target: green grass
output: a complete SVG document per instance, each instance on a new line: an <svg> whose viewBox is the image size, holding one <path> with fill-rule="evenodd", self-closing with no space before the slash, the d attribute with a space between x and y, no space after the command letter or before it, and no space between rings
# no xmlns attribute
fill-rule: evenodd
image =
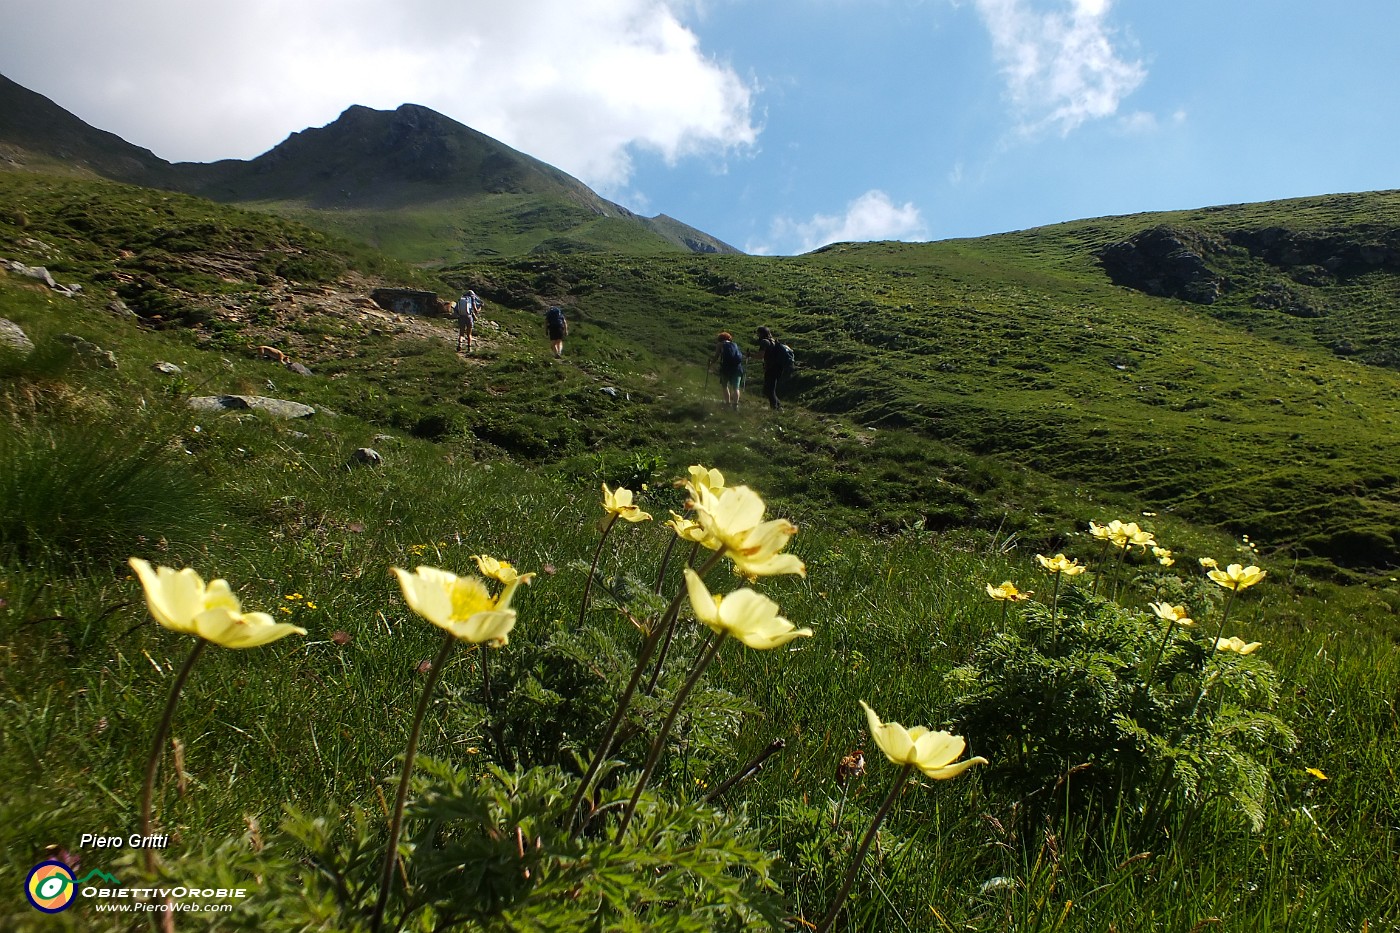
<svg viewBox="0 0 1400 933"><path fill-rule="evenodd" d="M1129 609L1168 595L1213 619L1196 558L1260 564L1270 575L1235 606L1230 634L1264 642L1298 746L1270 756L1265 826L1257 834L1226 805L1135 846L1133 811L1106 803L1089 820L1069 811L1047 824L1018 823L1025 803L980 774L904 790L837 929L1376 931L1400 922L1394 867L1400 844L1399 593L1383 554L1394 528L1394 370L1341 358L1291 318L1267 333L1226 313L1123 292L1096 275L1091 250L1141 226L1131 218L969 243L849 246L802 258L543 256L463 266L443 275L487 294L491 323L476 359L462 360L434 332L342 312L325 301L354 274L405 286L434 280L305 230L203 202L91 182L0 176L12 210L0 214L2 251L86 287L72 300L13 277L0 278L0 305L38 344L35 354L0 356L4 516L0 531L0 760L3 874L12 891L51 845L75 852L81 832L134 833L140 780L156 716L190 641L154 624L123 561L131 555L227 578L246 606L305 627L309 634L246 652L206 651L174 715L188 779L182 791L167 754L156 813L173 838L164 856L173 873L250 885L256 895L231 918L188 918L189 928L298 928L308 847L278 832L290 805L352 835L357 810L372 844L382 844L384 809L438 632L406 609L387 568L425 564L468 572L471 554L493 554L541 576L518 597L519 625L490 663L514 760L569 769L589 751L630 667L638 636L613 600L642 606L669 534L655 523L616 529L604 551L587 625L576 632L579 593L597 541L599 482L628 484L659 520L684 502L669 482L695 461L717 465L802 527L793 544L809 575L756 584L814 636L778 653L724 648L662 762L658 799L693 802L779 738L787 747L725 797L709 828L723 837L742 812L773 863L787 925L820 917L895 770L869 742L857 700L906 725L946 726L955 700L947 678L1003 621L983 587L1008 579L1047 596L1032 555L1062 551L1097 566L1086 520L1137 519L1177 553L1177 566L1125 589ZM762 322L796 347L801 365L783 414L718 411L703 369L715 329L746 335ZM502 757L485 727L479 650L458 647L429 708L422 752L477 778ZM192 416L188 395L267 390L335 412L292 424L254 415ZM633 770L700 637L687 625L657 697L639 700L617 757ZM204 322L182 327L106 314L119 270ZM127 929L85 908L44 919L14 898L0 912L7 929ZM548 361L539 307L562 300L574 324L562 363ZM298 382L250 350L275 334L317 373ZM116 351L118 370L91 369L60 347L66 331ZM870 761L833 826L840 758L863 746ZM140 878L138 858L84 848L82 866ZM350 468L349 452L368 443L386 455L382 468ZM156 360L180 363L178 379L152 372ZM717 570L710 588L726 592L740 582ZM265 297L291 280L289 306ZM285 255L312 260L288 277Z"/></svg>

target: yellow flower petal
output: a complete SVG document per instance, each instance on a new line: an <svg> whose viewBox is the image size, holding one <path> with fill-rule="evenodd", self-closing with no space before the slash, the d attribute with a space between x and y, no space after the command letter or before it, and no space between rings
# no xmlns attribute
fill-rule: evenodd
<svg viewBox="0 0 1400 933"><path fill-rule="evenodd" d="M908 730L898 723L886 723L863 701L859 701L866 714L872 739L891 762L901 765L913 765L928 777L940 780L954 777L976 764L984 764L988 761L980 756L954 763L965 749L966 743L963 738L944 731L933 731L919 725Z"/></svg>
<svg viewBox="0 0 1400 933"><path fill-rule="evenodd" d="M1230 564L1226 570L1213 569L1208 571L1208 575L1211 580L1226 589L1237 590L1243 589L1258 583L1268 573L1255 566L1244 567L1239 564Z"/></svg>
<svg viewBox="0 0 1400 933"><path fill-rule="evenodd" d="M799 637L812 636L811 628L796 629L790 621L779 615L779 605L771 599L748 588L742 588L726 596L711 595L698 574L686 567L684 573L689 598L697 619L716 633L732 636L752 649L763 650L779 647Z"/></svg>
<svg viewBox="0 0 1400 933"><path fill-rule="evenodd" d="M516 587L509 584L494 600L489 594L483 581L474 577L461 577L437 568L420 566L411 574L400 568L391 568L399 581L405 600L414 612L461 640L473 643L485 643L495 647L504 646L515 623L517 613L508 607Z"/></svg>
<svg viewBox="0 0 1400 933"><path fill-rule="evenodd" d="M606 483L602 483L603 508L610 514L629 522L638 522L651 520L652 516L642 510L633 503L633 492L625 487L619 487L615 490L610 490Z"/></svg>
<svg viewBox="0 0 1400 933"><path fill-rule="evenodd" d="M274 621L270 615L260 612L242 613L239 601L224 579L216 579L206 586L200 576L189 567L178 571L167 567L154 568L144 560L132 557L129 562L142 585L151 614L164 627L186 634L194 635L224 647L239 649L260 646L294 633L305 635L307 631L300 627Z"/></svg>
<svg viewBox="0 0 1400 933"><path fill-rule="evenodd" d="M1227 639L1221 638L1216 639L1215 646L1218 651L1227 651L1245 655L1251 654L1262 646L1262 642L1253 642L1247 643L1238 637L1232 637Z"/></svg>

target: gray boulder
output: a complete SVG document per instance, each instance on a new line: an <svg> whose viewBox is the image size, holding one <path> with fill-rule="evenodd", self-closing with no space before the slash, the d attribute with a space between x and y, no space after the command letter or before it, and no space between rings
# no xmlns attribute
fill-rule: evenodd
<svg viewBox="0 0 1400 933"><path fill-rule="evenodd" d="M34 351L34 345L20 326L7 319L0 318L0 346L5 346L26 354Z"/></svg>
<svg viewBox="0 0 1400 933"><path fill-rule="evenodd" d="M68 345L82 358L103 368L118 369L118 361L113 352L105 349L77 335L66 333L59 335L58 340Z"/></svg>
<svg viewBox="0 0 1400 933"><path fill-rule="evenodd" d="M259 396L237 395L219 395L217 396L195 397L189 399L188 406L197 411L214 413L253 410L261 411L274 418L290 420L309 417L316 413L316 409L310 406L295 402Z"/></svg>
<svg viewBox="0 0 1400 933"><path fill-rule="evenodd" d="M182 373L182 369L176 364L164 361L159 361L152 366L155 371L165 375L178 375Z"/></svg>

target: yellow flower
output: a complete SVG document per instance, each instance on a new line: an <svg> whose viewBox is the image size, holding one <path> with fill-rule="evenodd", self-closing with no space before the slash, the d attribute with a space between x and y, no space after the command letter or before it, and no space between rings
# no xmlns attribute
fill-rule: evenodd
<svg viewBox="0 0 1400 933"><path fill-rule="evenodd" d="M399 567L391 568L399 581L405 600L414 612L461 640L473 643L485 643L493 647L505 646L516 621L516 611L508 607L515 590L515 585L507 585L500 595L493 600L481 578L461 577L437 568L419 566L412 575Z"/></svg>
<svg viewBox="0 0 1400 933"><path fill-rule="evenodd" d="M1238 637L1232 637L1228 639L1217 638L1215 643L1216 651L1229 651L1244 655L1252 653L1262 646L1262 642L1253 642L1247 643Z"/></svg>
<svg viewBox="0 0 1400 933"><path fill-rule="evenodd" d="M196 636L224 647L237 649L261 646L293 633L306 634L306 629L283 623L276 623L269 614L258 612L242 613L240 603L224 579L215 579L207 585L193 569L187 568L178 571L164 566L154 568L145 560L133 557L128 560L142 585L150 612L159 624L175 631Z"/></svg>
<svg viewBox="0 0 1400 933"><path fill-rule="evenodd" d="M638 522L651 520L652 516L633 504L633 492L625 487L618 487L614 492L604 482L602 486L603 494L603 507L609 514L630 522Z"/></svg>
<svg viewBox="0 0 1400 933"><path fill-rule="evenodd" d="M473 555L472 559L476 562L479 572L486 577L508 586L515 586L522 583L529 584L535 576L533 572L521 574L508 562L484 555Z"/></svg>
<svg viewBox="0 0 1400 933"><path fill-rule="evenodd" d="M726 596L711 595L699 575L689 568L685 568L684 575L692 608L698 620L716 633L733 636L749 647L764 650L781 646L799 637L812 636L811 628L796 629L790 621L778 614L780 606L771 599L748 588L742 588Z"/></svg>
<svg viewBox="0 0 1400 933"><path fill-rule="evenodd" d="M1151 533L1141 529L1136 523L1128 523L1121 528L1127 542L1119 546L1138 546L1144 549L1155 545L1155 539Z"/></svg>
<svg viewBox="0 0 1400 933"><path fill-rule="evenodd" d="M1203 557L1198 560L1201 567L1208 570L1212 570L1218 568L1218 563L1215 558L1207 557Z"/></svg>
<svg viewBox="0 0 1400 933"><path fill-rule="evenodd" d="M694 496L702 490L718 495L725 487L725 480L723 474L717 469L705 467L701 465L692 465L688 470L688 479L678 481L677 484L690 490Z"/></svg>
<svg viewBox="0 0 1400 933"><path fill-rule="evenodd" d="M698 543L704 542L707 536L704 530L699 523L683 517L672 511L671 519L665 522L665 526L671 528L680 539Z"/></svg>
<svg viewBox="0 0 1400 933"><path fill-rule="evenodd" d="M1188 617L1185 605L1173 606L1167 602L1149 603L1149 606L1158 617L1169 622L1174 622L1183 626L1194 626L1194 621Z"/></svg>
<svg viewBox="0 0 1400 933"><path fill-rule="evenodd" d="M1169 567L1175 563L1172 551L1169 549L1156 546L1152 546L1152 550L1153 554L1161 565Z"/></svg>
<svg viewBox="0 0 1400 933"><path fill-rule="evenodd" d="M1100 525L1092 521L1089 522L1089 529L1092 536L1104 540L1113 540L1116 527L1121 528L1121 522L1114 520L1108 525Z"/></svg>
<svg viewBox="0 0 1400 933"><path fill-rule="evenodd" d="M705 533L702 545L713 550L723 549L726 556L733 561L738 572L748 578L794 573L805 577L805 564L795 555L780 553L798 528L783 518L763 522L765 506L759 495L746 486L725 487L717 494L701 488L691 489L695 496L692 504L697 521Z"/></svg>
<svg viewBox="0 0 1400 933"><path fill-rule="evenodd" d="M1306 772L1320 781L1326 781L1330 779L1324 772L1317 768L1310 767L1305 769Z"/></svg>
<svg viewBox="0 0 1400 933"><path fill-rule="evenodd" d="M1209 578L1224 588L1232 590L1240 590L1253 585L1263 579L1267 572L1255 566L1243 567L1239 564L1230 564L1226 570L1213 569L1208 572Z"/></svg>
<svg viewBox="0 0 1400 933"><path fill-rule="evenodd" d="M1033 591L1020 592L1011 581L1005 581L1000 586L986 585L987 594L994 599L1001 601L1019 602L1027 600L1033 595Z"/></svg>
<svg viewBox="0 0 1400 933"><path fill-rule="evenodd" d="M1083 573L1087 568L1076 561L1067 558L1061 553L1049 558L1037 553L1036 558L1043 568L1053 574L1063 574L1067 576L1073 576Z"/></svg>
<svg viewBox="0 0 1400 933"><path fill-rule="evenodd" d="M860 701L867 717L872 738L884 754L895 764L916 766L927 777L940 780L956 777L972 766L987 763L987 759L979 756L961 761L955 761L965 751L966 743L963 738L944 731L932 731L922 726L906 729L898 723L883 723L875 712L864 701Z"/></svg>

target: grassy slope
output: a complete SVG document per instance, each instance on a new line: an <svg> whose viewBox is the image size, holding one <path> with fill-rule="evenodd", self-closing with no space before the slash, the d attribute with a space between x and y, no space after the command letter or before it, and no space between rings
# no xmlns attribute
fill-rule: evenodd
<svg viewBox="0 0 1400 933"><path fill-rule="evenodd" d="M564 463L572 474L644 455L678 463L693 455L676 431L698 432L706 449L737 457L796 507L865 528L999 526L1051 548L1107 498L1253 537L1274 557L1324 572L1368 573L1399 562L1394 426L1400 411L1400 378L1393 369L1360 364L1329 350L1315 320L1249 308L1245 294L1210 307L1148 297L1107 283L1093 252L1144 227L1147 218L1113 218L979 240L833 247L808 257L554 255L454 267L437 290L474 285L490 302L483 351L465 365L436 339L404 347L377 342L363 324L325 318L310 300L273 308L259 294L267 277L331 281L353 262L404 283L434 286L429 277L364 256L346 261L347 245L200 201L130 188L8 175L12 244L27 236L60 244L67 255L50 257L22 244L10 254L113 289L144 313L207 321L199 340L228 351L278 339L298 340L305 362L330 378L292 386L302 399L474 450ZM778 420L763 417L756 396L762 367L750 365L750 407L737 417L717 416L706 396L704 366L715 331L727 327L752 351L752 329L768 323L798 350L800 370L783 391L800 403ZM1339 310L1323 323L1358 341L1374 333L1379 298L1353 317L1343 299L1364 287L1378 297L1395 284L1378 276L1326 294ZM574 323L565 366L540 359L542 306L564 302ZM1174 216L1174 223L1254 224L1310 216L1302 206L1290 204L1241 218L1222 211ZM1377 195L1373 222L1389 222L1393 198ZM237 269L199 270L226 255L242 255ZM254 340L244 333L250 317L268 325ZM1335 208L1317 223L1339 223Z"/></svg>
<svg viewBox="0 0 1400 933"><path fill-rule="evenodd" d="M5 423L38 432L64 422L104 433L121 424L182 442L168 463L213 510L188 516L182 537L121 538L77 569L61 553L5 562L0 582L3 692L4 877L15 880L48 846L90 831L129 832L151 720L187 643L151 625L119 560L131 552L229 577L246 603L307 626L310 636L255 652L206 655L176 718L192 785L162 794L161 818L177 832L170 858L187 873L220 841L270 834L284 801L315 809L371 802L402 744L422 662L438 639L403 609L384 567L422 562L463 569L472 553L497 553L528 569L559 568L524 594L512 651L571 625L580 576L569 564L591 556L598 480L653 483L643 502L660 516L678 501L661 483L695 459L719 464L804 521L796 546L811 574L764 587L819 636L797 655L726 654L713 677L755 704L730 746L688 755L673 791L722 778L777 736L789 749L740 795L790 867L784 881L794 908L814 918L893 769L880 760L852 794L849 830L823 834L835 759L862 742L857 697L904 723L936 722L948 699L941 676L998 622L980 587L991 579L1031 580L1030 546L1013 547L1013 528L1048 536L1071 517L1128 517L1128 498L1104 502L1084 479L1054 482L995 457L970 454L950 443L1057 413L1062 425L1128 431L1140 411L1097 385L1121 372L1102 360L1179 328L1183 351L1229 350L1195 365L1219 384L1194 390L1250 427L1248 398L1215 401L1280 353L1190 309L1097 286L1065 251L1026 268L970 244L861 248L800 259L542 259L461 271L498 287L479 359L463 363L438 340L392 324L371 326L321 307L355 258L327 240L222 207L114 186L1 178L0 254L49 265L62 281L84 281L84 297L62 299L23 279L0 275L0 305L51 355L57 333L74 331L118 352L122 369L89 371L60 354L6 372ZM1400 917L1395 888L1395 587L1250 592L1239 634L1263 639L1290 687L1285 703L1304 744L1278 767L1277 809L1259 837L1222 820L1103 874L1080 865L1073 839L1021 854L996 831L1015 803L983 795L974 781L907 791L889 825L888 852L854 898L852 929L1100 929L1154 924L1187 931L1220 916L1229 930L1363 930ZM853 420L795 407L779 420L751 411L726 420L699 395L711 331L724 324L743 334L761 320L792 336L804 363L796 394ZM482 745L473 654L453 662L423 750L467 763ZM238 321L155 330L103 313L111 268L149 276L148 301L238 309ZM342 412L301 425L234 416L193 420L181 407L188 392L263 391L271 378L281 393ZM1067 390L1022 384L1038 351L1070 354L1085 323L1098 331L1082 358L1095 360L1070 408L1050 403ZM566 299L575 323L564 364L548 363L534 299ZM318 378L297 382L250 353L253 334L294 338ZM618 568L651 578L665 534L647 525L615 540ZM1224 540L1161 514L1150 523L1186 556L1232 553ZM872 537L841 532L870 512L955 532ZM1105 432L1090 472L1130 483L1136 471ZM1292 349L1329 386L1367 371L1310 349ZM294 307L268 303L291 257L303 257ZM345 469L348 450L371 441L387 455L385 471ZM891 428L911 393L931 409L910 423L946 441ZM1371 407L1383 372L1338 385ZM433 284L385 263L361 269L390 282ZM503 450L524 461L564 458L562 474L499 462ZM1081 292L1078 319L1055 325L1056 301ZM594 620L625 642L629 623L599 609ZM10 901L3 925L24 930L36 917ZM78 929L96 917L72 912L44 927ZM953 435L934 428L954 415L981 420ZM1008 509L1003 534L963 535L963 520L995 529ZM150 371L163 358L186 368L175 382ZM268 262L209 266L209 251ZM86 866L118 869L115 857L87 851ZM981 890L994 877L1013 879L1007 896ZM1060 542L1086 560L1093 552L1078 535ZM924 360L886 335L937 349ZM923 363L891 372L887 354ZM1269 553L1273 587L1288 563ZM1306 766L1331 774L1329 785L1307 777ZM1153 327L1123 328L1129 311ZM1145 351L1127 365L1155 366Z"/></svg>
<svg viewBox="0 0 1400 933"><path fill-rule="evenodd" d="M701 362L716 329L732 329L752 350L752 327L766 323L795 346L802 366L790 389L805 407L904 438L1015 463L1077 484L1086 495L1125 492L1150 508L1223 525L1313 566L1383 567L1399 560L1394 428L1400 409L1400 380L1394 371L1339 358L1292 318L1274 312L1269 331L1236 319L1236 311L1152 298L1110 285L1096 267L1091 250L1139 228L1134 220L980 240L924 245L871 244L798 258L558 259L474 267L458 273L508 302L533 290L570 298L582 320L637 346ZM851 505L883 511L885 521L942 526L968 517L929 486L935 479L980 491L940 455L920 484L913 471L853 494ZM865 483L880 472L841 464Z"/></svg>

